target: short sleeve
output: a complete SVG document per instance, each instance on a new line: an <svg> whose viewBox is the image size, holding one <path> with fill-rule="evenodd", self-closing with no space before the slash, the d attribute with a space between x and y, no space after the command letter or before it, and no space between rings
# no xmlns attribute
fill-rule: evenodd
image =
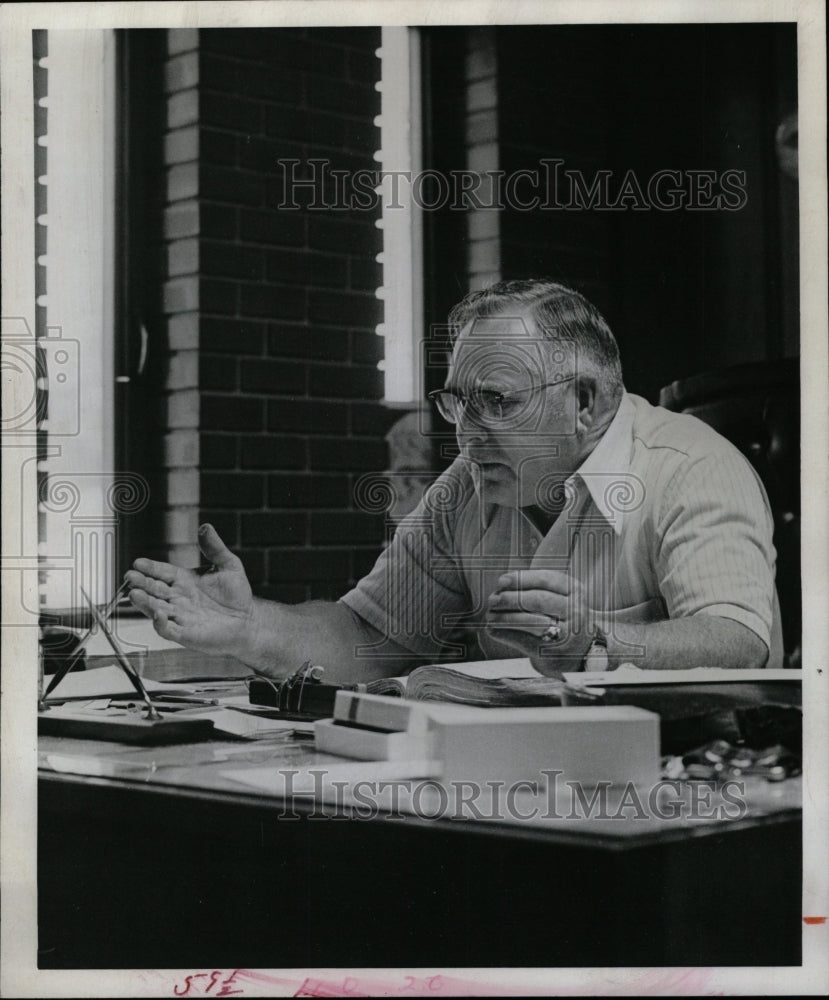
<svg viewBox="0 0 829 1000"><path fill-rule="evenodd" d="M742 454L729 445L708 456L685 462L670 481L659 506L655 558L660 589L671 619L703 613L734 619L748 627L769 646L773 618L775 553L772 541L773 525L765 492L759 478Z"/></svg>
<svg viewBox="0 0 829 1000"><path fill-rule="evenodd" d="M394 643L424 657L434 658L451 653L459 638L456 625L447 624L469 610L469 593L457 551L457 541L462 532L459 524L474 496L471 481L452 466L429 487L417 507L400 523L389 545L380 556L369 574L340 599L353 611Z"/></svg>

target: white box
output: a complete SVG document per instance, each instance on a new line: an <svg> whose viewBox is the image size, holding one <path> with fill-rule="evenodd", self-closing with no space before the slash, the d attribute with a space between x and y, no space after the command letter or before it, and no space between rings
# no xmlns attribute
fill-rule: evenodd
<svg viewBox="0 0 829 1000"><path fill-rule="evenodd" d="M483 708L444 703L404 701L396 698L338 691L334 718L314 724L317 750L363 760L431 759L440 762L442 781L503 782L510 785L520 781L544 782L543 771L559 771L561 780L593 785L599 782L653 784L660 776L660 744L659 717L655 713L631 706L608 706L513 708Z"/></svg>
<svg viewBox="0 0 829 1000"><path fill-rule="evenodd" d="M479 782L498 781L510 784L520 781L544 782L544 770L561 771L560 780L592 785L603 782L653 785L660 777L660 744L659 717L655 713L629 706L508 708L487 709L429 703L426 708L434 730L433 756L442 763L442 782L461 781Z"/></svg>
<svg viewBox="0 0 829 1000"><path fill-rule="evenodd" d="M431 720L421 704L397 698L338 690L335 697L334 718L315 722L315 745L318 750L361 760L379 760L394 761L430 758L433 735L430 730Z"/></svg>
<svg viewBox="0 0 829 1000"><path fill-rule="evenodd" d="M374 761L397 761L431 759L432 734L426 732L413 734L405 731L391 732L381 732L345 726L333 719L315 721L314 728L316 750L359 760Z"/></svg>

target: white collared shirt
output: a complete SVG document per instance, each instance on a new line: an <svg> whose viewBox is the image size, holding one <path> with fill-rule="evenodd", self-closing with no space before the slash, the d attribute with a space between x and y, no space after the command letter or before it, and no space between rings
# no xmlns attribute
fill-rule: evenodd
<svg viewBox="0 0 829 1000"><path fill-rule="evenodd" d="M755 632L771 649L768 666L778 666L782 651L774 581L773 525L765 493L757 474L739 451L707 425L693 417L664 410L635 395L625 394L610 425L590 455L564 485L567 498L563 512L544 536L519 509L487 503L476 489L467 463L457 459L427 491L418 507L404 520L371 572L341 599L372 626L413 653L430 658L449 655L459 658L514 656L514 650L485 633L486 602L500 575L512 568L560 569L578 577L588 589L588 603L606 627L611 621L655 621L703 613L737 620Z"/></svg>

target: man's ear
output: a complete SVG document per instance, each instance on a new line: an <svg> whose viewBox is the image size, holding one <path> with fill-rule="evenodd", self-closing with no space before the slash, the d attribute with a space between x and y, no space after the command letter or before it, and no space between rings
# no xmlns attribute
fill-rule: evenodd
<svg viewBox="0 0 829 1000"><path fill-rule="evenodd" d="M582 428L589 429L594 424L596 417L598 388L595 376L588 374L578 376L576 382L577 404L577 421Z"/></svg>

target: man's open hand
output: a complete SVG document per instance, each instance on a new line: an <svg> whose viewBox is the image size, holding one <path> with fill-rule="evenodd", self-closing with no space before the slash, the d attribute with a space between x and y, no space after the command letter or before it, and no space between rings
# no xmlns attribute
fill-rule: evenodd
<svg viewBox="0 0 829 1000"><path fill-rule="evenodd" d="M134 566L125 576L132 589L129 596L133 605L153 621L155 629L162 637L179 643L189 648L210 654L237 654L243 643L247 641L254 626L252 591L241 562L225 545L211 524L199 528L199 548L214 570L203 574L166 563L142 558L135 561Z"/></svg>

